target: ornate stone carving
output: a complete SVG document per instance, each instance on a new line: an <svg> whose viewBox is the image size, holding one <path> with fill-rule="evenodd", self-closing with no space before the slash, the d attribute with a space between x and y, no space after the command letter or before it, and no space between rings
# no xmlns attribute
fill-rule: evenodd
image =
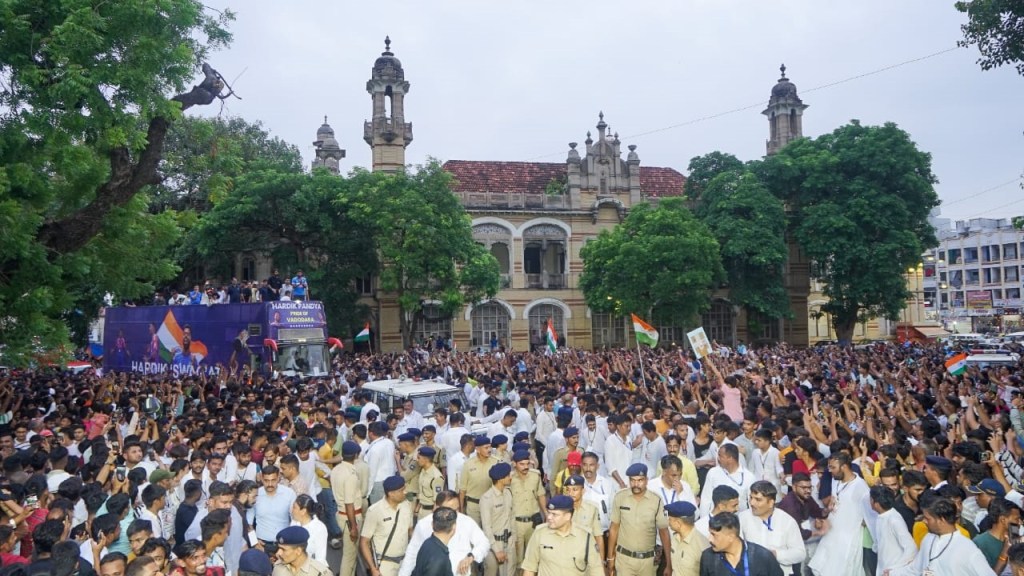
<svg viewBox="0 0 1024 576"><path fill-rule="evenodd" d="M565 238L566 234L562 228L551 224L537 224L525 230L523 234L524 237L535 238L556 238L560 239Z"/></svg>
<svg viewBox="0 0 1024 576"><path fill-rule="evenodd" d="M506 238L510 238L513 234L507 229L500 225L492 223L486 223L473 226L473 236L485 236Z"/></svg>

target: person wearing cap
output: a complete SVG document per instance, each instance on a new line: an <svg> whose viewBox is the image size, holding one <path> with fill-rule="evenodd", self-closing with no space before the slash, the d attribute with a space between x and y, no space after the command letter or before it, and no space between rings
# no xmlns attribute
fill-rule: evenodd
<svg viewBox="0 0 1024 576"><path fill-rule="evenodd" d="M698 531L694 529L697 509L693 503L684 501L675 501L665 506L665 510L669 528L672 534L672 576L699 576L701 555L710 545L707 539Z"/></svg>
<svg viewBox="0 0 1024 576"><path fill-rule="evenodd" d="M710 530L709 547L702 552L700 560L701 565L700 576L735 576L741 574L745 576L786 576L778 562L769 550L755 543L746 541L742 538L740 522L736 514L724 512L711 517L709 526ZM838 573L837 565L833 565L834 571L827 574ZM862 569L857 576L863 576ZM859 539L855 545L860 546Z"/></svg>
<svg viewBox="0 0 1024 576"><path fill-rule="evenodd" d="M801 575L800 564L806 560L806 550L799 525L788 513L776 509L777 492L774 485L768 481L757 481L750 486L750 508L738 513L742 534L747 541L761 545L773 553L782 569L784 574L797 576Z"/></svg>
<svg viewBox="0 0 1024 576"><path fill-rule="evenodd" d="M328 566L309 557L306 551L309 536L309 532L301 526L289 526L279 531L275 540L278 548L277 556L279 560L273 571L273 576L332 576L332 572Z"/></svg>
<svg viewBox="0 0 1024 576"><path fill-rule="evenodd" d="M929 482L932 490L936 490L947 484L951 473L953 469L953 465L951 461L945 457L933 455L928 455L925 460L924 475Z"/></svg>
<svg viewBox="0 0 1024 576"><path fill-rule="evenodd" d="M579 447L579 432L577 428L571 426L566 428L562 432L562 436L564 440L564 445L556 450L552 456L551 465L551 473L548 477L555 482L566 469L568 465L567 460L570 453L578 454L582 457L582 451ZM579 474L578 469L574 474Z"/></svg>
<svg viewBox="0 0 1024 576"><path fill-rule="evenodd" d="M407 492L407 497L411 502L415 502L419 487L419 481L420 467L418 463L418 457L417 453L418 441L417 437L411 432L407 432L398 436L398 449L401 463L400 474L406 481Z"/></svg>
<svg viewBox="0 0 1024 576"><path fill-rule="evenodd" d="M671 544L661 498L647 490L647 466L638 462L629 466L625 471L629 484L629 490L618 491L612 502L608 544L608 561L614 571L620 576L653 576L655 570L656 542L661 541L665 569L671 572Z"/></svg>
<svg viewBox="0 0 1024 576"><path fill-rule="evenodd" d="M242 553L239 560L239 567L237 576L271 576L274 570L274 566L265 552L255 549L249 549Z"/></svg>
<svg viewBox="0 0 1024 576"><path fill-rule="evenodd" d="M438 433L435 425L428 424L422 427L423 439L422 446L434 449L435 453L433 460L434 464L443 475L446 468L446 459L447 455L438 440Z"/></svg>
<svg viewBox="0 0 1024 576"><path fill-rule="evenodd" d="M566 481L569 477L576 475L581 475L582 469L582 452L574 451L568 453L566 459L566 466L552 479L553 493L558 494L564 493L563 488Z"/></svg>
<svg viewBox="0 0 1024 576"><path fill-rule="evenodd" d="M355 576L357 545L362 511L363 492L354 464L361 450L358 444L352 441L345 441L342 446L342 462L335 465L331 472L331 489L337 505L337 520L342 529L341 540L342 548L339 576Z"/></svg>
<svg viewBox="0 0 1024 576"><path fill-rule="evenodd" d="M491 552L484 561L484 576L512 576L517 567L514 563L516 534L514 528L512 492L508 490L511 479L511 467L508 463L498 462L489 469L488 475L492 485L481 497L479 505L481 518L480 526L489 539L491 546Z"/></svg>
<svg viewBox="0 0 1024 576"><path fill-rule="evenodd" d="M491 438L492 453L499 462L503 462L511 464L511 458L512 454L508 450L508 437L503 434L499 434Z"/></svg>
<svg viewBox="0 0 1024 576"><path fill-rule="evenodd" d="M360 550L370 576L397 576L414 522L412 504L406 500L404 479L400 476L392 476L383 481L384 498L370 506L366 513L360 536Z"/></svg>
<svg viewBox="0 0 1024 576"><path fill-rule="evenodd" d="M417 497L415 501L415 513L417 521L432 514L437 496L444 488L444 479L440 471L434 463L437 454L435 448L427 446L422 446L418 449L416 457L419 470L417 477L418 486L416 491Z"/></svg>
<svg viewBox="0 0 1024 576"><path fill-rule="evenodd" d="M978 507L978 511L974 518L974 525L980 527L983 521L988 514L988 508L993 499L998 498L1002 498L1006 496L1006 492L1004 488L997 480L990 478L985 478L976 485L967 486L966 491L970 494L976 496L976 502Z"/></svg>
<svg viewBox="0 0 1024 576"><path fill-rule="evenodd" d="M534 532L534 525L542 520L542 511L546 509L546 492L539 472L531 468L531 457L529 451L521 449L514 452L512 456L513 461L510 486L510 490L512 495L515 538L515 560L512 565L518 566L521 562L525 553L526 546Z"/></svg>
<svg viewBox="0 0 1024 576"><path fill-rule="evenodd" d="M727 485L736 489L739 494L739 507L741 511L748 508L749 487L754 483L754 475L741 465L739 450L735 444L722 444L718 450L717 459L718 465L712 468L708 472L702 489L699 507L702 516L709 515L711 508L711 495L715 487L722 485Z"/></svg>
<svg viewBox="0 0 1024 576"><path fill-rule="evenodd" d="M852 470L850 455L844 452L836 452L831 455L828 466L834 480L828 519L830 528L822 537L808 566L816 576L861 576L863 572L862 531L865 520L864 503L869 491L866 482Z"/></svg>
<svg viewBox="0 0 1024 576"><path fill-rule="evenodd" d="M393 476L398 473L395 455L396 447L392 441L387 437L388 429L387 424L382 422L374 422L368 426L368 438L370 443L364 453L364 459L371 474L371 488L368 500L372 505L384 498L383 482L385 479Z"/></svg>
<svg viewBox="0 0 1024 576"><path fill-rule="evenodd" d="M591 502L584 499L585 479L579 475L573 475L568 478L563 487L564 493L573 499L573 523L593 535L597 543L600 558L604 559L603 532L601 527L598 508Z"/></svg>
<svg viewBox="0 0 1024 576"><path fill-rule="evenodd" d="M481 520L480 509L480 497L490 489L492 484L488 472L499 461L491 455L490 439L485 436L479 436L474 439L475 455L466 459L461 472L459 490L463 508L470 517L479 524Z"/></svg>
<svg viewBox="0 0 1024 576"><path fill-rule="evenodd" d="M546 508L546 523L536 529L526 548L524 559L521 565L523 576L561 576L565 575L586 576L601 576L605 575L604 564L598 552L596 540L594 536L573 523L573 500L567 496L553 496L548 502Z"/></svg>

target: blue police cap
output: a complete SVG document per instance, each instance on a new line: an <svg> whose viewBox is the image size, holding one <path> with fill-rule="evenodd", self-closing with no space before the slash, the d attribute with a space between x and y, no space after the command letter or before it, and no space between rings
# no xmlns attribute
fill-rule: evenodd
<svg viewBox="0 0 1024 576"><path fill-rule="evenodd" d="M479 447L481 446L490 445L490 439L486 436L477 436L474 441L475 446Z"/></svg>
<svg viewBox="0 0 1024 576"><path fill-rule="evenodd" d="M361 448L359 444L353 441L345 441L342 446L342 455L345 456L352 455L356 455L361 452Z"/></svg>
<svg viewBox="0 0 1024 576"><path fill-rule="evenodd" d="M383 488L385 492L390 492L401 489L405 486L406 482L402 476L392 476L387 478L383 482Z"/></svg>
<svg viewBox="0 0 1024 576"><path fill-rule="evenodd" d="M568 438L579 435L579 430L575 427L571 426L566 428L563 432L563 437Z"/></svg>
<svg viewBox="0 0 1024 576"><path fill-rule="evenodd" d="M416 436L410 433L406 432L407 433L400 434L398 437L399 442L415 442Z"/></svg>
<svg viewBox="0 0 1024 576"><path fill-rule="evenodd" d="M634 463L627 468L626 472L626 476L629 477L642 476L646 477L648 473L648 468L645 464L639 463Z"/></svg>
<svg viewBox="0 0 1024 576"><path fill-rule="evenodd" d="M563 495L557 495L550 498L548 501L547 510L556 510L569 511L573 509L574 502L571 497Z"/></svg>
<svg viewBox="0 0 1024 576"><path fill-rule="evenodd" d="M571 476L565 481L564 486L577 486L581 487L585 485L585 481L583 477L578 475Z"/></svg>
<svg viewBox="0 0 1024 576"><path fill-rule="evenodd" d="M492 447L497 447L503 444L508 444L508 437L502 434L499 434L491 438L491 443Z"/></svg>
<svg viewBox="0 0 1024 576"><path fill-rule="evenodd" d="M697 509L693 504L683 501L677 501L669 504L664 507L667 514L671 517L694 517Z"/></svg>
<svg viewBox="0 0 1024 576"><path fill-rule="evenodd" d="M518 450L513 453L511 458L513 462L517 462L530 459L530 453L526 450Z"/></svg>
<svg viewBox="0 0 1024 576"><path fill-rule="evenodd" d="M299 526L289 526L278 532L276 539L277 544L281 545L300 546L305 546L308 542L310 535L306 528Z"/></svg>
<svg viewBox="0 0 1024 576"><path fill-rule="evenodd" d="M428 458L434 458L436 455L436 450L433 448L428 446L424 446L419 448L419 455Z"/></svg>
<svg viewBox="0 0 1024 576"><path fill-rule="evenodd" d="M509 476L511 472L511 466L507 463L501 462L492 466L489 471L489 476L492 481L497 481Z"/></svg>

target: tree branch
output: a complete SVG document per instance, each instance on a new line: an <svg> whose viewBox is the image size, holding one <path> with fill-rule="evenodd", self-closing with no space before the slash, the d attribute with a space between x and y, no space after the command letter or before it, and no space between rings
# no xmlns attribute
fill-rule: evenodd
<svg viewBox="0 0 1024 576"><path fill-rule="evenodd" d="M163 145L170 123L169 119L163 116L156 116L150 120L147 132L147 142L134 163L127 147L114 148L109 152L110 162L110 177L97 191L95 198L86 206L61 219L45 223L40 229L37 235L38 240L53 252L63 254L79 249L100 232L107 215L115 208L126 205L144 186L159 183L161 179L157 170L163 151ZM204 80L188 92L174 96L171 100L180 103L182 112L194 106L207 105L217 99L227 83L215 69L204 63L202 67Z"/></svg>

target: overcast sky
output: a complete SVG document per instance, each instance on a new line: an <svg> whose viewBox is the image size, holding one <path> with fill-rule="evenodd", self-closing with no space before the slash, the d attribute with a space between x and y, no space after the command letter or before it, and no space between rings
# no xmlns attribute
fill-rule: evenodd
<svg viewBox="0 0 1024 576"><path fill-rule="evenodd" d="M1024 79L1011 68L982 72L975 48L957 50L830 87L810 90L955 47L963 18L950 0L865 0L860 2L683 0L673 2L578 0L500 2L473 0L330 2L326 0L206 0L207 5L235 11L233 45L210 60L245 100L230 100L222 113L262 122L272 134L299 146L308 165L315 133L326 114L347 156L342 169L370 165L370 149L362 140L362 124L372 113L365 85L387 34L412 86L406 100L406 120L414 124L414 141L407 150L407 162L420 164L429 156L444 159L564 162L570 141L582 142L602 111L625 145L635 144L643 165L672 167L685 173L689 158L719 149L745 160L763 157L769 124L761 114L783 61L805 104L804 129L806 137L828 132L855 117L867 125L893 121L909 132L920 148L932 154L944 218L960 219L1024 214L1024 190L1011 181L1024 171ZM699 120L749 106L747 110Z"/></svg>

